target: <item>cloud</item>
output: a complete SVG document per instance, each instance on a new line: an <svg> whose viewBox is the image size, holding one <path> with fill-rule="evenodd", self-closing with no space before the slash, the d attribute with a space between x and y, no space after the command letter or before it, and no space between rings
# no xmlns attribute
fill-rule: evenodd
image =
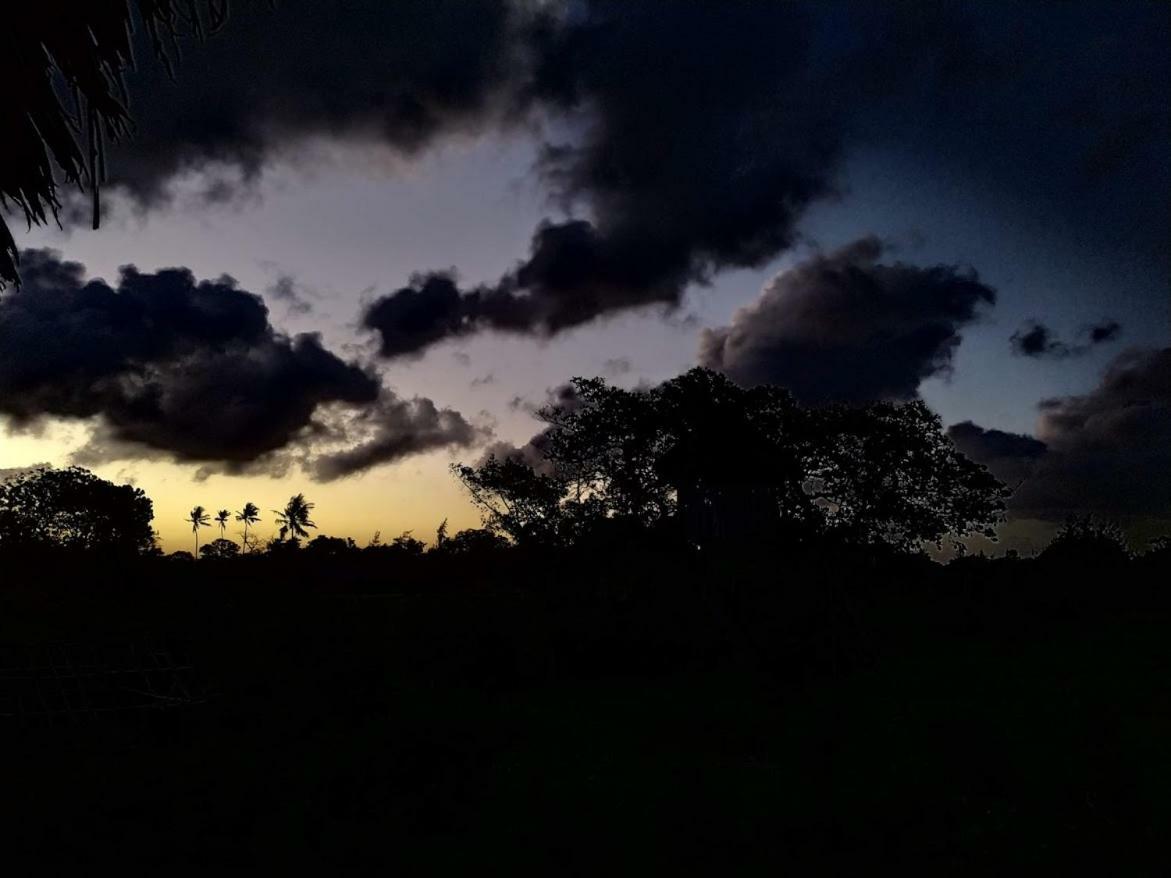
<svg viewBox="0 0 1171 878"><path fill-rule="evenodd" d="M329 481L356 474L383 463L394 461L409 455L452 446L465 447L486 439L488 431L474 427L458 412L448 408L440 409L429 399L416 397L410 401L388 396L379 404L350 417L343 432L351 441L354 436L366 436L357 444L340 452L319 454L308 468L318 481Z"/></svg>
<svg viewBox="0 0 1171 878"><path fill-rule="evenodd" d="M774 384L784 386L805 403L914 398L923 379L948 372L952 356L961 339L960 328L976 319L981 307L995 303L995 292L980 281L974 270L942 265L924 268L898 262L883 263L884 244L868 236L829 254L817 255L775 276L754 303L736 312L730 325L701 332L699 364L722 371L743 385Z"/></svg>
<svg viewBox="0 0 1171 878"><path fill-rule="evenodd" d="M948 427L948 434L958 450L973 460L987 466L994 476L1010 487L1016 487L1034 472L1047 451L1046 444L1032 437L993 429L985 429L968 420Z"/></svg>
<svg viewBox="0 0 1171 878"><path fill-rule="evenodd" d="M1053 337L1052 331L1046 326L1036 321L1029 321L1010 337L1010 341L1014 354L1034 358L1048 357L1053 358L1063 358L1071 355L1071 349L1067 345Z"/></svg>
<svg viewBox="0 0 1171 878"><path fill-rule="evenodd" d="M22 256L24 286L0 296L0 410L18 426L46 418L97 419L93 439L77 453L86 462L154 454L184 461L214 462L233 469L267 465L279 451L313 440L320 408L338 405L380 414L383 430L397 429L404 454L444 441L424 400L399 401L368 368L337 358L315 334L285 335L272 328L262 298L239 288L230 277L198 282L189 270L177 267L144 274L132 266L122 267L116 284L86 279L84 266L46 250L25 250Z"/></svg>
<svg viewBox="0 0 1171 878"><path fill-rule="evenodd" d="M1023 478L1008 504L1015 516L1059 521L1071 514L1091 512L1124 519L1171 516L1171 347L1160 350L1131 350L1113 360L1099 385L1087 394L1043 400L1036 439L961 424L950 428L957 447L1011 484Z"/></svg>
<svg viewBox="0 0 1171 878"><path fill-rule="evenodd" d="M285 304L287 310L290 315L304 316L313 310L312 304L299 289L295 279L288 275L281 275L266 291L272 298Z"/></svg>
<svg viewBox="0 0 1171 878"><path fill-rule="evenodd" d="M1097 344L1104 343L1116 340L1120 336L1122 329L1121 325L1116 321L1108 320L1101 323L1091 326L1086 329L1086 333L1091 344Z"/></svg>
<svg viewBox="0 0 1171 878"><path fill-rule="evenodd" d="M1059 359L1082 356L1088 353L1094 346L1116 340L1121 333L1122 325L1110 319L1084 328L1081 333L1085 339L1084 343L1071 345L1059 340L1048 326L1035 320L1025 322L1009 339L1014 354L1036 359L1044 358Z"/></svg>
<svg viewBox="0 0 1171 878"><path fill-rule="evenodd" d="M611 377L617 377L629 373L633 368L631 360L627 357L607 358L602 365L603 373Z"/></svg>
<svg viewBox="0 0 1171 878"><path fill-rule="evenodd" d="M425 272L375 304L366 318L386 357L413 355L442 340L485 330L550 336L606 315L644 307L676 308L688 286L706 284L722 270L765 265L797 240L797 224L811 204L837 194L842 159L859 150L890 152L912 167L948 157L983 191L1017 192L1052 215L1076 217L1076 237L1095 241L1110 233L1165 262L1167 162L1166 53L1152 49L1171 28L1160 4L1130 4L1124 9L1065 4L1058 8L1006 10L975 2L950 4L686 3L663 7L647 0L548 2L492 0L352 0L340 16L329 3L288 0L273 10L265 4L238 4L224 32L186 50L176 84L151 64L129 80L139 134L110 153L113 182L147 206L165 200L175 178L192 169L208 174L206 198L222 199L258 178L266 164L326 139L368 148L373 166L384 152L411 157L455 137L521 128L540 140L539 175L556 213L533 231L529 254L492 284L461 291L450 273Z"/></svg>
<svg viewBox="0 0 1171 878"><path fill-rule="evenodd" d="M500 0L470 3L459 0L351 0L343 12L315 0L282 0L281 4L233 3L228 26L202 43L186 45L173 83L160 65L144 62L128 82L137 127L134 137L110 150L110 182L147 206L169 201L175 178L192 169L210 172L202 194L207 201L230 200L257 178L268 161L320 137L368 143L407 156L420 153L441 136L482 130L495 117L508 112L508 84L518 79L522 8ZM150 58L149 48L139 45L139 56Z"/></svg>

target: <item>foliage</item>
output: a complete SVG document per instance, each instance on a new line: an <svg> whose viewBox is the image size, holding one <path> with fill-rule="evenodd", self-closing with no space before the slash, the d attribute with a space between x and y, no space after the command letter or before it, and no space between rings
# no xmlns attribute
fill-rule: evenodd
<svg viewBox="0 0 1171 878"><path fill-rule="evenodd" d="M301 492L290 498L283 510L273 510L276 515L276 522L280 525L279 536L279 541L285 541L289 536L294 540L308 537L308 528L316 528L316 524L308 518L315 504L307 501Z"/></svg>
<svg viewBox="0 0 1171 878"><path fill-rule="evenodd" d="M1109 565L1121 563L1131 557L1123 533L1116 524L1098 519L1090 515L1069 517L1049 546L1041 553L1041 559L1049 563L1055 563L1075 567Z"/></svg>
<svg viewBox="0 0 1171 878"><path fill-rule="evenodd" d="M124 553L145 553L154 547L154 534L151 528L153 505L142 490L129 485L115 485L80 467L61 469L42 467L0 484L0 546L7 548L43 549L50 548L71 551L110 551Z"/></svg>
<svg viewBox="0 0 1171 878"><path fill-rule="evenodd" d="M259 516L259 508L253 503L249 501L245 503L242 509L236 513L235 519L244 525L242 542L245 552L252 551L253 545L253 540L250 536L248 531L250 526L255 524L261 520Z"/></svg>
<svg viewBox="0 0 1171 878"><path fill-rule="evenodd" d="M503 550L509 547L508 541L495 532L486 528L473 528L459 531L454 536L446 537L442 543L437 543L434 551L439 554L450 555L481 555Z"/></svg>
<svg viewBox="0 0 1171 878"><path fill-rule="evenodd" d="M524 462L511 457L502 459L491 457L477 467L453 464L452 471L462 481L475 505L480 509L487 527L502 533L519 545L554 543L560 542L564 536L562 505L567 493L567 483L561 478L536 472Z"/></svg>
<svg viewBox="0 0 1171 878"><path fill-rule="evenodd" d="M946 534L961 537L976 533L993 539L995 526L1002 518L1007 491L988 471L956 450L943 432L940 419L919 400L900 405L878 403L863 407L835 407L811 413L817 442L810 446L807 474L810 494L821 509L827 531L854 543L865 545L886 544L900 550L912 550L924 541L939 545Z"/></svg>
<svg viewBox="0 0 1171 878"><path fill-rule="evenodd" d="M411 531L407 530L392 540L388 547L390 551L403 555L415 557L423 555L425 548L425 544L420 540L411 536Z"/></svg>
<svg viewBox="0 0 1171 878"><path fill-rule="evenodd" d="M240 552L240 547L233 541L223 538L218 538L200 548L200 557L210 559L226 560L236 557Z"/></svg>
<svg viewBox="0 0 1171 878"><path fill-rule="evenodd" d="M171 69L168 48L177 48L176 37L186 33L201 37L207 28L217 29L226 17L226 0L206 0L207 22L199 14L198 3L169 0L138 0L133 4L122 2L79 3L72 0L42 0L6 12L0 34L0 79L5 85L5 99L0 105L0 131L4 132L3 160L0 164L0 210L15 205L30 226L57 218L61 206L57 191L57 173L63 175L66 183L90 191L93 198L93 224L96 229L99 217L98 188L105 171L104 144L106 137L120 138L132 130L124 79L125 70L134 66L132 32L136 21L144 25L157 59ZM17 281L17 248L5 220L0 215L0 284Z"/></svg>
<svg viewBox="0 0 1171 878"><path fill-rule="evenodd" d="M352 551L356 551L357 547L352 539L319 535L306 545L306 551L316 556L335 557L340 556Z"/></svg>
<svg viewBox="0 0 1171 878"><path fill-rule="evenodd" d="M519 543L566 544L601 532L638 533L675 522L696 541L765 540L784 533L799 538L821 534L858 545L885 545L911 551L924 542L940 543L945 535L992 534L1004 511L1005 489L984 469L961 455L945 436L939 419L920 402L811 410L800 409L786 391L775 387L741 388L716 372L694 369L654 388L631 391L611 387L603 380L574 378L565 402L538 411L548 428L530 445L541 457L539 472L520 453L453 468L484 516L485 526Z"/></svg>
<svg viewBox="0 0 1171 878"><path fill-rule="evenodd" d="M209 526L210 522L210 518L203 505L196 505L189 513L186 521L191 524L195 542L196 554L198 557L199 551L198 532L199 528Z"/></svg>

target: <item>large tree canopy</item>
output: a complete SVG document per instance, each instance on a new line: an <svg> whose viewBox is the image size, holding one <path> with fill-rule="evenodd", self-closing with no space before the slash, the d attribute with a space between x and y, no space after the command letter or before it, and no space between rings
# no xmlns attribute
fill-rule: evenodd
<svg viewBox="0 0 1171 878"><path fill-rule="evenodd" d="M812 409L800 408L785 390L767 386L745 389L709 369L695 369L651 389L624 390L599 379L575 378L559 402L537 412L548 427L522 449L498 450L476 466L459 465L453 469L484 514L485 524L519 542L572 542L600 530L647 530L674 525L694 541L758 540L783 535L800 539L818 534L861 545L883 544L910 551L927 542L940 544L945 536L991 535L1003 513L1005 490L985 469L960 454L944 433L939 419L920 402Z"/></svg>
<svg viewBox="0 0 1171 878"><path fill-rule="evenodd" d="M0 549L56 549L70 551L108 551L128 553L146 552L154 546L152 502L141 489L128 485L115 485L82 468L57 469L41 467L0 484Z"/></svg>

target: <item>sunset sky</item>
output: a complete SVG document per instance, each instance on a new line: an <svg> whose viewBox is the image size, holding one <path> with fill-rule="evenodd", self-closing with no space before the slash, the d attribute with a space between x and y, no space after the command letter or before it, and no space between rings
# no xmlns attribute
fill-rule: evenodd
<svg viewBox="0 0 1171 878"><path fill-rule="evenodd" d="M8 215L25 255L23 287L0 292L0 469L79 462L107 478L139 484L155 502L156 524L165 550L188 547L187 509L261 506L263 536L272 530L272 509L300 490L313 502L320 532L366 540L410 530L428 540L444 517L452 530L479 524L448 464L477 459L491 442L523 443L539 428L531 412L572 375L602 375L625 387L658 382L702 363L745 383L783 383L807 403L923 398L951 428L959 446L1020 489L1012 507L1021 546L1075 511L1147 524L1171 517L1170 11L1167 3L919 4L366 2L344 21L311 3L237 4L223 32L187 45L173 84L144 49L129 84L139 135L112 148L103 223L26 228ZM219 287L192 288L172 266ZM87 280L107 282L99 308Z"/></svg>

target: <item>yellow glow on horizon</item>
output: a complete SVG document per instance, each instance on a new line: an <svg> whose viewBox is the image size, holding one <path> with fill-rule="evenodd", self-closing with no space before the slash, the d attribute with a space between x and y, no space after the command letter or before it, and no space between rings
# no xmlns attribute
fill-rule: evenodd
<svg viewBox="0 0 1171 878"><path fill-rule="evenodd" d="M189 524L184 523L190 509L199 503L213 515L221 508L232 510L233 519L226 536L239 541L241 527L233 518L244 502L253 501L261 510L261 523L251 530L263 541L277 533L272 510L281 508L292 494L303 493L315 506L312 515L318 534L352 538L362 546L379 530L384 543L407 529L417 538L430 543L440 522L447 517L449 532L480 525L479 516L447 466L456 454L441 451L414 457L372 470L362 475L327 483L314 482L294 467L285 477L213 475L200 482L194 475L199 466L152 460L113 462L86 468L115 483L132 483L144 490L154 503L154 525L163 551L192 550L193 540ZM0 469L47 464L60 467L69 465L69 455L88 431L79 425L50 424L40 434L0 432ZM215 523L200 531L200 544L220 536ZM469 460L477 454L472 450L463 456Z"/></svg>

